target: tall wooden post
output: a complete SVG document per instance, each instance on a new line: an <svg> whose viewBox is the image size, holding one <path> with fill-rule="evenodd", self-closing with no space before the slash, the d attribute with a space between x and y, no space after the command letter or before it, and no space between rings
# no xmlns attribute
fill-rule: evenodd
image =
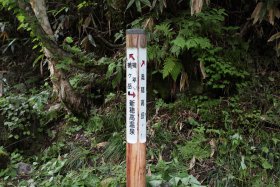
<svg viewBox="0 0 280 187"><path fill-rule="evenodd" d="M126 170L127 176L127 187L146 187L146 90L146 81L147 77L146 73L147 69L147 60L146 37L145 31L141 29L130 29L126 31L126 45L127 51L126 74L126 137L127 141L126 152L126 162L127 166Z"/></svg>

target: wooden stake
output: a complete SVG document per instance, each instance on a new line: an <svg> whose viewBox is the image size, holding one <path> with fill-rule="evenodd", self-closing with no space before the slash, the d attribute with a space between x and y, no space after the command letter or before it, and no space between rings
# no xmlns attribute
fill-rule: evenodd
<svg viewBox="0 0 280 187"><path fill-rule="evenodd" d="M126 74L126 85L127 89L126 92L127 96L126 125L126 137L127 141L126 150L126 161L127 167L126 171L127 175L127 187L146 187L146 81L147 77L146 72L147 64L146 35L144 30L140 29L130 29L126 31L126 45L127 51Z"/></svg>

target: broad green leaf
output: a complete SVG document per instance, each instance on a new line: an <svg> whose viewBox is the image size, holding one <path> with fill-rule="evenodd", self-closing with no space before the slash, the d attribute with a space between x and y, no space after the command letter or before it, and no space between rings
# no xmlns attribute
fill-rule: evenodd
<svg viewBox="0 0 280 187"><path fill-rule="evenodd" d="M272 169L273 167L266 159L262 159L262 167L265 169Z"/></svg>
<svg viewBox="0 0 280 187"><path fill-rule="evenodd" d="M262 147L262 151L265 153L268 153L269 151L269 149L265 146L266 147Z"/></svg>
<svg viewBox="0 0 280 187"><path fill-rule="evenodd" d="M148 0L140 0L143 4L149 7L151 7L152 6L150 1Z"/></svg>
<svg viewBox="0 0 280 187"><path fill-rule="evenodd" d="M140 12L142 11L141 3L140 0L136 0L135 4L136 4L137 11Z"/></svg>
<svg viewBox="0 0 280 187"><path fill-rule="evenodd" d="M130 0L126 8L127 11L132 5L135 1L136 0Z"/></svg>
<svg viewBox="0 0 280 187"><path fill-rule="evenodd" d="M22 15L18 15L17 18L20 22L24 22L25 18L26 17Z"/></svg>
<svg viewBox="0 0 280 187"><path fill-rule="evenodd" d="M181 178L179 177L172 177L174 178L170 179L169 183L171 183L171 185L176 186L178 186L179 182L181 182Z"/></svg>
<svg viewBox="0 0 280 187"><path fill-rule="evenodd" d="M163 181L161 180L151 180L150 182L149 180L149 184L153 187L156 187L161 186L161 185Z"/></svg>
<svg viewBox="0 0 280 187"><path fill-rule="evenodd" d="M110 65L109 63L108 69L106 74L106 78L107 76L109 78L113 73L116 67L116 64L115 63L111 63Z"/></svg>
<svg viewBox="0 0 280 187"><path fill-rule="evenodd" d="M65 41L70 44L73 43L73 38L71 37L67 37L66 36Z"/></svg>

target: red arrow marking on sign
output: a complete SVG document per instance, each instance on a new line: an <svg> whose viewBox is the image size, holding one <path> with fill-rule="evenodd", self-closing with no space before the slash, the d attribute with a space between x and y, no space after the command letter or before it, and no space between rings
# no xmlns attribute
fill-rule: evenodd
<svg viewBox="0 0 280 187"><path fill-rule="evenodd" d="M133 91L132 93L128 92L129 97L130 96L133 96L133 99L136 95Z"/></svg>
<svg viewBox="0 0 280 187"><path fill-rule="evenodd" d="M133 54L129 54L129 58L130 58L134 60L135 60L135 57L134 59Z"/></svg>
<svg viewBox="0 0 280 187"><path fill-rule="evenodd" d="M145 66L145 61L143 59L142 61L141 68L144 64Z"/></svg>

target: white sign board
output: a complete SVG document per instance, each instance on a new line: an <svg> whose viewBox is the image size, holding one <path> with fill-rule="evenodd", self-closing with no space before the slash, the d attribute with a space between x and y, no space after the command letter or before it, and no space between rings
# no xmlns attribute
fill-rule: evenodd
<svg viewBox="0 0 280 187"><path fill-rule="evenodd" d="M147 61L146 63L147 57L147 52L146 48L140 48L139 51L139 77L138 75L139 83L139 107L139 139L140 143L145 143L146 141L146 94L147 92L146 87L147 81L146 83L147 77Z"/></svg>
<svg viewBox="0 0 280 187"><path fill-rule="evenodd" d="M126 138L128 143L137 143L138 138L140 143L145 143L146 141L146 84L147 74L146 76L147 66L146 60L147 56L146 52L147 54L146 48L127 48L126 74Z"/></svg>

